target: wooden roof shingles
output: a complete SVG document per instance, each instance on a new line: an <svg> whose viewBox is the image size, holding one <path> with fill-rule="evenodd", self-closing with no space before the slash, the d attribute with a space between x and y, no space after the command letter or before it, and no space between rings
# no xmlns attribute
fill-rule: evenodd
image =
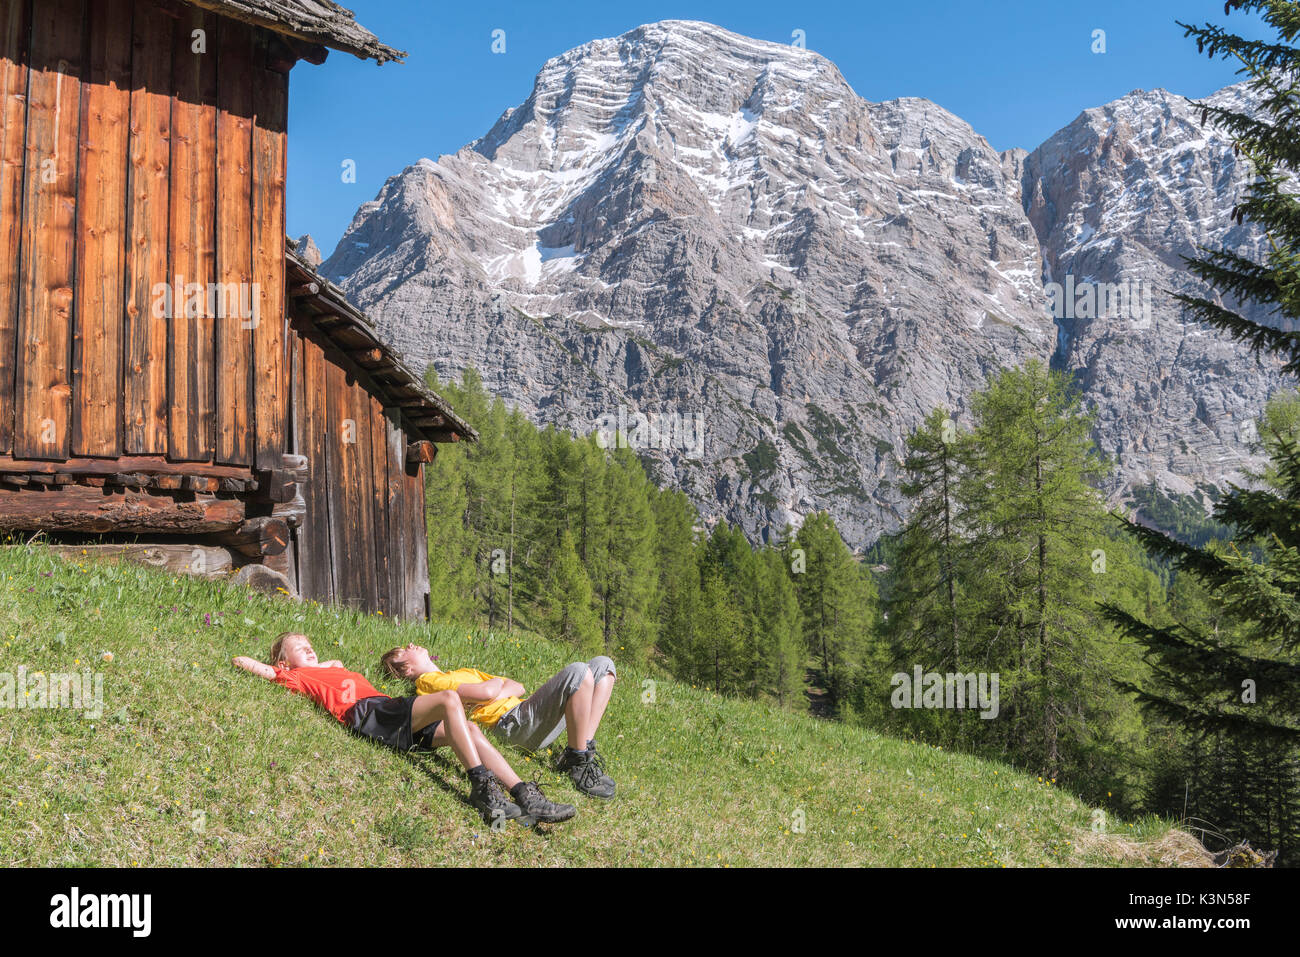
<svg viewBox="0 0 1300 957"><path fill-rule="evenodd" d="M320 274L292 248L286 246L286 273L288 289L293 300L295 321L307 323L366 372L375 384L385 407L399 408L406 428L432 441L478 441L479 434L456 413L444 399L428 388L423 377L410 368L399 354L384 342L373 322L347 298L341 289Z"/></svg>
<svg viewBox="0 0 1300 957"><path fill-rule="evenodd" d="M191 4L231 18L262 27L283 35L346 52L363 59L374 59L380 64L392 60L401 62L407 54L383 44L376 36L356 22L354 13L331 0L186 0Z"/></svg>

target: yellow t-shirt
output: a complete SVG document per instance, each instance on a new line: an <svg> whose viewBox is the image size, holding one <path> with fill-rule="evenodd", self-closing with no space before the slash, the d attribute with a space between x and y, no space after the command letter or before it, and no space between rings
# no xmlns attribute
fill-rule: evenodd
<svg viewBox="0 0 1300 957"><path fill-rule="evenodd" d="M417 679L416 687L417 694L426 694L446 690L456 690L460 685L484 682L497 677L471 668L460 668L450 672L437 671L423 674ZM469 712L469 718L485 728L492 727L507 713L521 703L521 697L511 696L483 702Z"/></svg>

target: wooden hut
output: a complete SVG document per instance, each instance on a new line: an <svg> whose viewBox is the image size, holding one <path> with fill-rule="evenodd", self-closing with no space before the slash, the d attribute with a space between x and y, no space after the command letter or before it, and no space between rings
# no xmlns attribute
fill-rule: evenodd
<svg viewBox="0 0 1300 957"><path fill-rule="evenodd" d="M0 532L36 532L76 548L129 552L174 569L268 581L305 598L339 602L399 617L428 616L423 473L438 443L477 437L382 341L371 323L294 251L284 232L288 74L298 59L320 64L330 48L382 62L403 57L353 21L351 12L325 0L0 0Z"/></svg>

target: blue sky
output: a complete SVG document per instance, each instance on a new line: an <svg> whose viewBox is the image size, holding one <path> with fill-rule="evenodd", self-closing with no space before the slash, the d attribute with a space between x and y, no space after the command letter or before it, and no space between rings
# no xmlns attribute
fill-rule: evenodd
<svg viewBox="0 0 1300 957"><path fill-rule="evenodd" d="M294 236L310 231L328 256L359 205L374 198L386 178L422 157L454 152L486 131L505 109L528 97L535 74L545 60L596 37L616 36L643 23L664 19L702 19L749 36L787 44L802 29L808 47L834 61L858 95L875 102L908 95L928 98L965 119L998 150L1019 146L1032 149L1088 107L1100 105L1133 90L1161 87L1196 98L1237 80L1231 66L1199 56L1174 21L1222 23L1245 35L1262 36L1257 20L1237 14L1224 18L1222 0L1095 0L1086 4L1059 0L865 0L855 3L723 2L684 2L555 0L549 3L444 3L431 0L346 0L360 22L386 42L409 53L406 63L379 66L333 50L322 66L300 63L291 73L288 230ZM1092 53L1094 30L1105 30L1106 53ZM343 161L356 163L356 183L342 182ZM505 53L492 53L494 30L505 30Z"/></svg>

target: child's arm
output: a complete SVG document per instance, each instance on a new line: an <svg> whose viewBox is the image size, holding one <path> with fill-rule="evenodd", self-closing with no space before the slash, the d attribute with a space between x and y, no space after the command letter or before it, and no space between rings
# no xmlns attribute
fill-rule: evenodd
<svg viewBox="0 0 1300 957"><path fill-rule="evenodd" d="M503 690L505 679L499 678L493 678L483 682L461 684L455 689L463 701L469 702L474 701L491 701L505 696Z"/></svg>
<svg viewBox="0 0 1300 957"><path fill-rule="evenodd" d="M343 668L344 666L341 660L336 659L323 662L318 665L319 667L330 668Z"/></svg>
<svg viewBox="0 0 1300 957"><path fill-rule="evenodd" d="M466 701L490 701L498 699L526 695L526 689L518 682L508 678L494 677L487 681L469 684L462 684L456 689L461 698Z"/></svg>
<svg viewBox="0 0 1300 957"><path fill-rule="evenodd" d="M517 681L507 678L502 678L503 685L500 697L524 697L527 693L525 687Z"/></svg>
<svg viewBox="0 0 1300 957"><path fill-rule="evenodd" d="M267 680L274 680L275 676L275 669L271 666L246 656L237 656L231 661L235 666Z"/></svg>

